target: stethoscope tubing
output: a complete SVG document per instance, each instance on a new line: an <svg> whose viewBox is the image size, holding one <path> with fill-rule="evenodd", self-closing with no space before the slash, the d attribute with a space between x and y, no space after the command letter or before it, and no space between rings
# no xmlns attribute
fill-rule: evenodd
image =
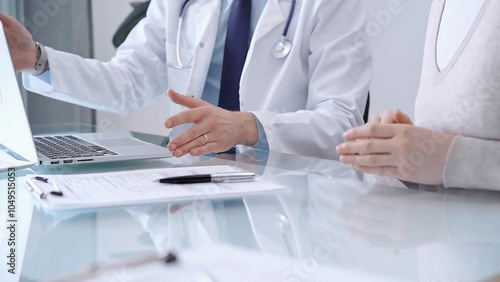
<svg viewBox="0 0 500 282"><path fill-rule="evenodd" d="M185 12L186 7L191 0L185 0L182 5L180 10L179 17L179 18L183 18L184 10Z"/></svg>
<svg viewBox="0 0 500 282"><path fill-rule="evenodd" d="M291 9L288 16L287 21L284 28L283 33L283 37L286 37L288 35L288 31L292 21L296 5L296 0L292 0Z"/></svg>

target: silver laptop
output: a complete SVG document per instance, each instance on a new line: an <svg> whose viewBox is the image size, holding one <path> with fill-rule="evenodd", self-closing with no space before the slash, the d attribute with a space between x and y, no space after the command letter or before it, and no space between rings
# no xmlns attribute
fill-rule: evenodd
<svg viewBox="0 0 500 282"><path fill-rule="evenodd" d="M40 165L60 165L93 162L103 162L169 157L173 156L166 148L141 141L132 137L127 133L92 133L55 136L51 135L39 136L33 138L26 113L17 82L2 24L0 21L0 171L6 171L9 167L22 168L29 167L35 164Z"/></svg>

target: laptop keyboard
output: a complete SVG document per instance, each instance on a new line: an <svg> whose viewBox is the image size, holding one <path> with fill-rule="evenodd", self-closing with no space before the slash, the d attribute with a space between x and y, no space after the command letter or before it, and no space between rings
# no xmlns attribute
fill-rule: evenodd
<svg viewBox="0 0 500 282"><path fill-rule="evenodd" d="M68 159L86 157L98 157L103 156L118 155L117 153L110 150L74 136L51 136L49 137L35 137L34 139L36 148L39 154L43 155L51 159Z"/></svg>

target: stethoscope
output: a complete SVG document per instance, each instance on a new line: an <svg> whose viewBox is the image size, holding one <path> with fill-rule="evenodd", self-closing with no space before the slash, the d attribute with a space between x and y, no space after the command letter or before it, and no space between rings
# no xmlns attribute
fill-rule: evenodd
<svg viewBox="0 0 500 282"><path fill-rule="evenodd" d="M292 45L291 41L287 38L288 30L291 24L291 20L293 19L293 16L296 4L296 0L292 0L291 9L286 23L283 31L281 40L277 43L274 46L272 50L272 54L275 59L281 59L287 57L291 51Z"/></svg>
<svg viewBox="0 0 500 282"><path fill-rule="evenodd" d="M296 4L296 0L292 0L291 7L282 35L281 40L274 45L272 49L272 54L275 59L280 59L284 58L288 56L291 50L292 46L292 42L287 38L288 32L293 16ZM176 50L177 64L168 62L166 63L167 67L172 67L176 69L183 69L190 68L191 65L188 66L183 64L181 59L180 52L180 42L181 32L183 24L184 15L187 7L191 2L193 0L184 0L180 10L179 17L176 40Z"/></svg>

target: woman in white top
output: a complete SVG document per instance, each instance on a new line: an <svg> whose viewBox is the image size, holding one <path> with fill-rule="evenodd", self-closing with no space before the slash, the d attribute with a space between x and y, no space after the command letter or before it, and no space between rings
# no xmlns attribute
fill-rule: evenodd
<svg viewBox="0 0 500 282"><path fill-rule="evenodd" d="M451 187L489 189L500 190L500 57L497 52L500 48L500 1L488 0L434 0L431 10L426 41L421 81L415 108L415 124L404 114L398 110L385 112L374 117L372 122L345 132L344 137L347 142L338 146L337 151L341 156L340 160L345 163L354 165L360 171L398 178L402 180L423 184Z"/></svg>

